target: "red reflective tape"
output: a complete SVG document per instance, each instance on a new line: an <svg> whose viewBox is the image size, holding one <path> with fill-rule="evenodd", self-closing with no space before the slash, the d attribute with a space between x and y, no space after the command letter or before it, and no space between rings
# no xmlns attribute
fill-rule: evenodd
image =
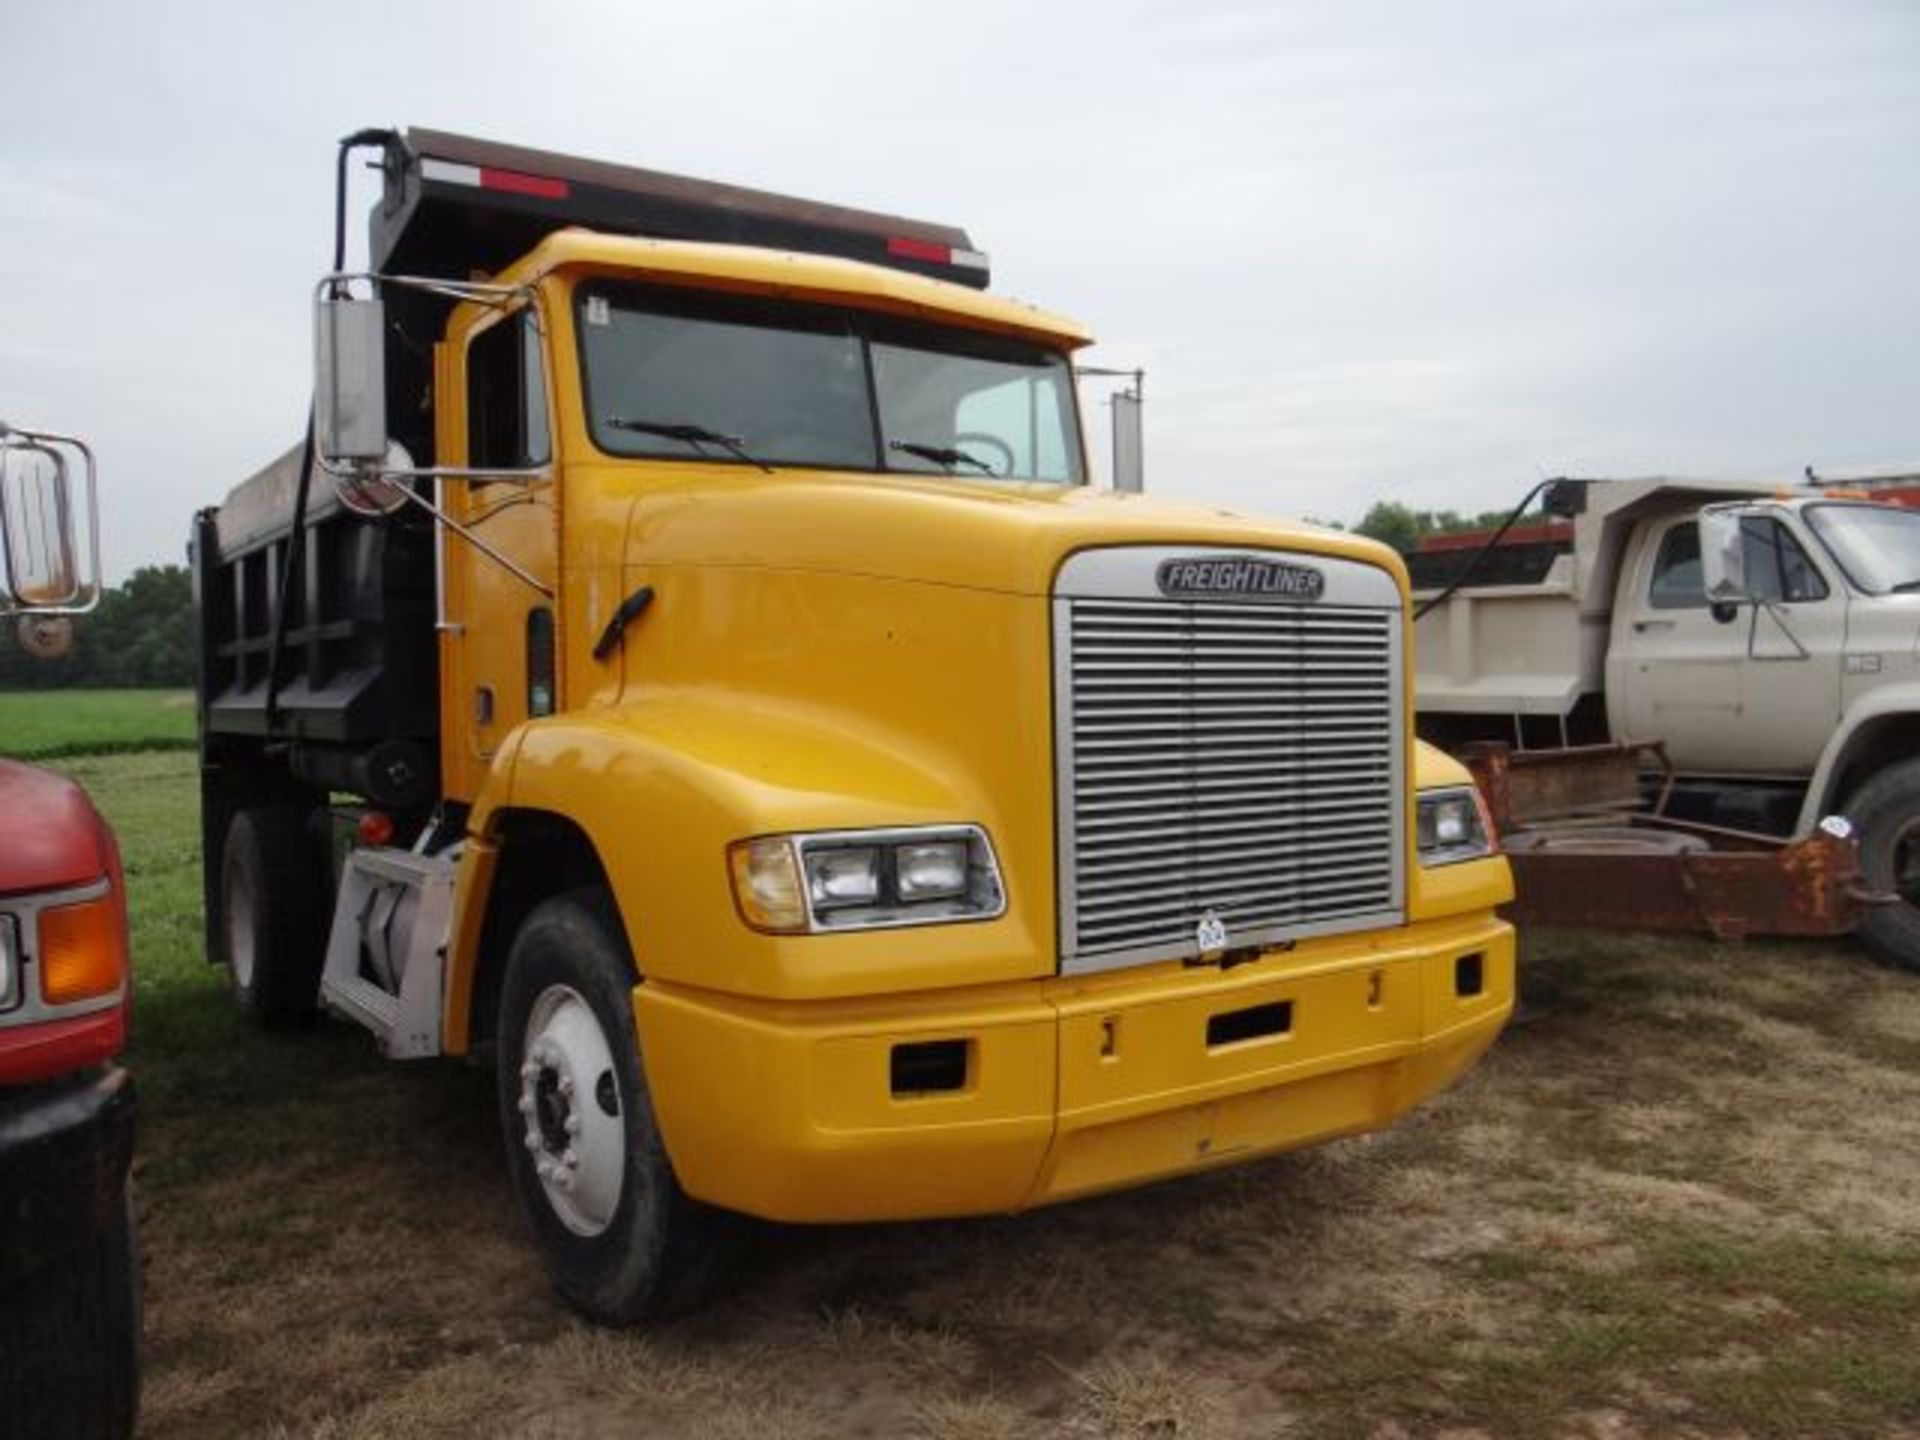
<svg viewBox="0 0 1920 1440"><path fill-rule="evenodd" d="M568 183L561 180L506 170L482 167L480 171L480 184L484 188L551 199L567 199L570 193Z"/></svg>
<svg viewBox="0 0 1920 1440"><path fill-rule="evenodd" d="M948 246L902 237L888 239L887 246L888 252L893 255L941 264L952 264L952 254Z"/></svg>

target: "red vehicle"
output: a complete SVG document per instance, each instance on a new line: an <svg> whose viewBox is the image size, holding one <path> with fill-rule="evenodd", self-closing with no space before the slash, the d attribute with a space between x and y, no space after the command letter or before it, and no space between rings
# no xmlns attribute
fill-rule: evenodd
<svg viewBox="0 0 1920 1440"><path fill-rule="evenodd" d="M139 1279L130 1186L135 1105L131 1079L115 1062L127 1039L131 991L124 883L116 838L82 790L69 779L0 758L0 1103L0 1432L22 1436L126 1436L133 1428L138 1391ZM92 458L78 442L0 428L0 614L17 619L23 646L42 654L61 650L67 618L97 600L97 555L84 582L74 539L81 523L93 526ZM72 485L74 456L85 461L85 493Z"/></svg>

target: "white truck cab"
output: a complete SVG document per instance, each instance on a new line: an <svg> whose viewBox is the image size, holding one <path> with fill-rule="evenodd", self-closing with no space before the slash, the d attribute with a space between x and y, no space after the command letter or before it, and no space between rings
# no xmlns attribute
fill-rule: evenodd
<svg viewBox="0 0 1920 1440"><path fill-rule="evenodd" d="M1549 495L1549 509L1563 517L1534 547L1532 565L1504 566L1506 583L1468 582L1449 592L1445 567L1412 560L1416 586L1432 604L1416 627L1416 684L1423 736L1450 744L1477 738L1509 738L1522 750L1594 742L1661 741L1680 778L1682 801L1699 820L1800 837L1836 810L1854 822L1867 883L1901 893L1904 904L1872 908L1861 925L1868 938L1904 963L1920 965L1920 537L1920 512L1819 490L1718 480L1561 481Z"/></svg>

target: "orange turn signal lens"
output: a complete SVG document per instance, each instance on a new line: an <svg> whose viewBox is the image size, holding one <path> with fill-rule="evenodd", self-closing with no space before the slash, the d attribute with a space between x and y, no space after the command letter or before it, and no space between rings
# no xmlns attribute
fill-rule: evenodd
<svg viewBox="0 0 1920 1440"><path fill-rule="evenodd" d="M121 910L113 894L98 899L44 909L39 913L39 962L43 999L49 1005L64 1004L118 992L125 974L126 946Z"/></svg>
<svg viewBox="0 0 1920 1440"><path fill-rule="evenodd" d="M733 843L728 853L737 906L743 918L752 928L771 933L804 933L808 927L808 913L802 881L792 842L784 837L771 837Z"/></svg>

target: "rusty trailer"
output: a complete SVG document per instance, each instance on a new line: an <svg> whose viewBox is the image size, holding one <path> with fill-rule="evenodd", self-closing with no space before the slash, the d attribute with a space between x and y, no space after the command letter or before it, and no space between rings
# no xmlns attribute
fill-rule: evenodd
<svg viewBox="0 0 1920 1440"><path fill-rule="evenodd" d="M1525 924L1706 933L1725 940L1764 935L1820 937L1853 933L1869 906L1898 899L1875 893L1864 882L1850 824L1835 816L1801 839L1788 839L1688 821L1666 814L1675 772L1660 741L1631 742L1523 752L1497 741L1467 745L1462 752L1501 834L1515 879L1514 919Z"/></svg>

